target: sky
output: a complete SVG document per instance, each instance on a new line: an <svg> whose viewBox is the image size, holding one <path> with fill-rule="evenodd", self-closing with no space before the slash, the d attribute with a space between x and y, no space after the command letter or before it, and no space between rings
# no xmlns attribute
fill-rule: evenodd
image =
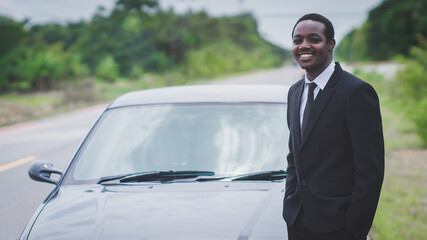
<svg viewBox="0 0 427 240"><path fill-rule="evenodd" d="M251 12L258 21L258 30L263 37L269 41L284 48L291 49L291 32L294 25L298 18L307 13L315 12L321 14L330 19L334 26L335 30L335 37L338 44L346 34L354 28L361 26L367 18L369 10L379 5L383 0L354 0L352 1L344 0L260 0L159 0L160 4L163 9L168 9L172 6L176 13L185 13L190 9L194 12L199 11L203 9L213 16L233 15L245 12ZM82 20L89 21L99 6L103 6L107 10L111 10L114 6L116 0L0 0L0 14L8 16L20 21L28 18L32 24L54 22L60 23L75 22Z"/></svg>

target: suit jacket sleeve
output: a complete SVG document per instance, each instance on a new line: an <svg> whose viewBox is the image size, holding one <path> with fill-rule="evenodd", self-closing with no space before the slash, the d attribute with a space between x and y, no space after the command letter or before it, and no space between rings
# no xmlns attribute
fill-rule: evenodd
<svg viewBox="0 0 427 240"><path fill-rule="evenodd" d="M356 168L355 175L355 185L352 191L352 196L350 200L346 218L347 229L352 232L358 235L363 234L367 234L372 224L378 202L384 174L384 144L379 102L378 97L374 89L368 84L364 82L357 85L348 96L346 103L345 112L346 121L353 151L354 164Z"/></svg>

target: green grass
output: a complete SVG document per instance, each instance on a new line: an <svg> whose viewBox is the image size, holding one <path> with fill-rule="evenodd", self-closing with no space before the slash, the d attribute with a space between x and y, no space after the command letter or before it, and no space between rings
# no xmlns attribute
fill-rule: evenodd
<svg viewBox="0 0 427 240"><path fill-rule="evenodd" d="M381 101L381 111L383 123L384 136L385 142L385 146L387 150L395 149L408 148L422 148L422 142L420 138L417 134L414 124L405 117L405 111L399 111L393 101Z"/></svg>
<svg viewBox="0 0 427 240"><path fill-rule="evenodd" d="M52 105L60 103L62 99L60 95L56 94L20 94L14 93L16 94L12 94L0 95L0 102L5 102L19 104L25 106L27 106L33 108L39 108L48 105Z"/></svg>
<svg viewBox="0 0 427 240"><path fill-rule="evenodd" d="M0 95L0 127L3 126L12 124L37 118L42 116L46 116L55 112L55 111L62 102L62 96L57 93L53 93L47 94L44 93L40 94L20 94L14 93L12 94Z"/></svg>
<svg viewBox="0 0 427 240"><path fill-rule="evenodd" d="M396 162L388 163L392 166L387 167L385 180L372 230L372 236L377 240L411 239L412 240L423 240L427 239L427 192L425 185L427 178L424 172L427 168L421 168L416 165L408 166L407 159L399 158L394 159L387 159Z"/></svg>

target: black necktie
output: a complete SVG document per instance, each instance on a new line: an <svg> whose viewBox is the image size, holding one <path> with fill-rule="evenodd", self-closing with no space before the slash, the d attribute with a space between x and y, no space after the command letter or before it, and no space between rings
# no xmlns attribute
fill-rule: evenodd
<svg viewBox="0 0 427 240"><path fill-rule="evenodd" d="M316 83L312 82L308 84L309 88L308 91L308 95L306 104L303 115L302 133L303 133L306 127L311 110L312 107L314 102L314 90L317 86Z"/></svg>

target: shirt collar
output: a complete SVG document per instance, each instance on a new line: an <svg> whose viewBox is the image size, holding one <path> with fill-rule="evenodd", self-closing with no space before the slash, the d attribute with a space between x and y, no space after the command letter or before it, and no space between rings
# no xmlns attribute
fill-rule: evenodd
<svg viewBox="0 0 427 240"><path fill-rule="evenodd" d="M332 61L326 69L318 76L312 81L308 80L307 73L305 76L305 83L309 83L313 82L322 90L324 89L328 81L332 75L335 69L335 63L332 59Z"/></svg>

